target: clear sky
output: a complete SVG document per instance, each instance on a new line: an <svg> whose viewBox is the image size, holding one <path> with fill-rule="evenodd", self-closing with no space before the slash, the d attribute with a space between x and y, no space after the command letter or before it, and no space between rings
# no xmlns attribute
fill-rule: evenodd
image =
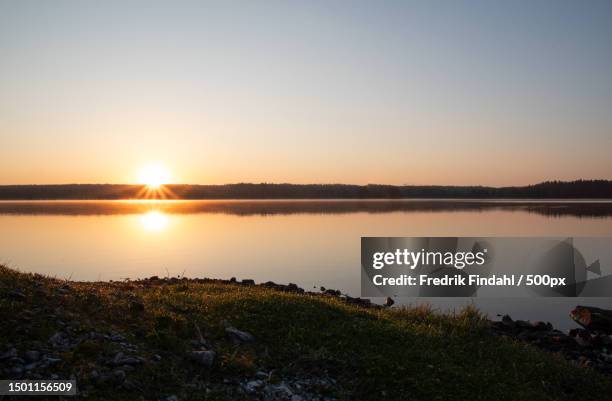
<svg viewBox="0 0 612 401"><path fill-rule="evenodd" d="M612 2L608 1L254 1L0 1L0 184L136 182L139 167L150 162L164 163L177 183L283 182L312 183L465 184L505 185L524 184L550 179L612 178Z"/></svg>

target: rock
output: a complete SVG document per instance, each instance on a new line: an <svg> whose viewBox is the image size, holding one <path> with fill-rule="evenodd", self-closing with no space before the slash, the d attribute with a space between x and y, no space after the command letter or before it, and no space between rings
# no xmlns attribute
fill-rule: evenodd
<svg viewBox="0 0 612 401"><path fill-rule="evenodd" d="M254 336L250 333L239 330L234 327L230 326L225 329L225 330L228 335L234 340L238 341L239 342L250 342L255 340Z"/></svg>
<svg viewBox="0 0 612 401"><path fill-rule="evenodd" d="M39 351L33 350L28 350L30 351L26 351L25 356L26 360L31 361L29 362L34 362L39 360L41 355Z"/></svg>
<svg viewBox="0 0 612 401"><path fill-rule="evenodd" d="M508 327L514 327L514 322L512 318L508 315L504 315L501 320L502 324L503 324Z"/></svg>
<svg viewBox="0 0 612 401"><path fill-rule="evenodd" d="M531 329L532 327L531 323L527 321L521 320L516 320L515 323L518 328L525 329Z"/></svg>
<svg viewBox="0 0 612 401"><path fill-rule="evenodd" d="M305 399L302 396L295 394L291 396L291 401L302 401Z"/></svg>
<svg viewBox="0 0 612 401"><path fill-rule="evenodd" d="M162 358L159 354L155 354L154 356L153 354L153 359L156 361L161 361L162 359Z"/></svg>
<svg viewBox="0 0 612 401"><path fill-rule="evenodd" d="M20 366L13 366L11 370L11 374L13 374L15 376L21 376L19 375L23 374L23 368Z"/></svg>
<svg viewBox="0 0 612 401"><path fill-rule="evenodd" d="M176 395L173 395L166 397L165 401L179 401L178 397Z"/></svg>
<svg viewBox="0 0 612 401"><path fill-rule="evenodd" d="M247 393L251 393L251 394L256 392L263 387L264 387L265 383L261 380L254 380L247 382L244 386L244 388Z"/></svg>
<svg viewBox="0 0 612 401"><path fill-rule="evenodd" d="M121 360L121 364L131 366L138 365L142 363L143 362L142 359L135 357L127 357Z"/></svg>
<svg viewBox="0 0 612 401"><path fill-rule="evenodd" d="M126 372L120 369L117 369L113 371L113 376L117 384L121 384L125 381L126 377Z"/></svg>
<svg viewBox="0 0 612 401"><path fill-rule="evenodd" d="M290 400L293 394L293 392L285 382L282 382L278 384L272 384L270 383L265 386L263 390L269 398L263 398L266 399L276 400L279 399L286 400Z"/></svg>
<svg viewBox="0 0 612 401"><path fill-rule="evenodd" d="M114 357L112 361L112 364L115 365L121 365L121 361L122 361L124 356L123 352L118 352Z"/></svg>
<svg viewBox="0 0 612 401"><path fill-rule="evenodd" d="M139 357L125 356L123 352L118 352L114 357L110 364L116 366L132 366L141 364L143 361L143 359Z"/></svg>
<svg viewBox="0 0 612 401"><path fill-rule="evenodd" d="M197 363L201 366L208 369L212 367L216 356L215 352L211 350L204 350L202 351L192 351L190 354L190 359Z"/></svg>
<svg viewBox="0 0 612 401"><path fill-rule="evenodd" d="M64 333L60 331L55 333L48 340L50 344L54 347L58 347L64 344Z"/></svg>
<svg viewBox="0 0 612 401"><path fill-rule="evenodd" d="M123 388L127 390L135 390L137 387L133 382L129 380L125 380L121 386Z"/></svg>
<svg viewBox="0 0 612 401"><path fill-rule="evenodd" d="M573 338L577 344L583 347L589 347L592 343L592 339L590 333L586 330L577 328L575 329L570 330L569 335L569 336Z"/></svg>
<svg viewBox="0 0 612 401"><path fill-rule="evenodd" d="M27 362L21 358L17 357L14 357L9 360L9 361L14 364L18 364L23 365Z"/></svg>
<svg viewBox="0 0 612 401"><path fill-rule="evenodd" d="M548 322L537 321L532 323L532 328L536 330L543 331L551 331L553 328L552 324Z"/></svg>
<svg viewBox="0 0 612 401"><path fill-rule="evenodd" d="M1 355L0 356L0 360L2 360L17 357L17 350L16 348L12 348L10 349Z"/></svg>
<svg viewBox="0 0 612 401"><path fill-rule="evenodd" d="M270 375L267 372L263 371L257 371L255 374L256 377L260 379L268 379Z"/></svg>
<svg viewBox="0 0 612 401"><path fill-rule="evenodd" d="M114 334L110 336L110 341L115 342L122 342L126 340L125 337L119 334Z"/></svg>
<svg viewBox="0 0 612 401"><path fill-rule="evenodd" d="M385 306L390 307L393 305L394 305L395 301L390 297L387 297L384 304Z"/></svg>
<svg viewBox="0 0 612 401"><path fill-rule="evenodd" d="M24 301L26 298L25 294L20 290L16 289L17 290L10 291L9 294L8 294L10 298L19 301Z"/></svg>
<svg viewBox="0 0 612 401"><path fill-rule="evenodd" d="M35 369L38 365L38 363L36 362L35 362L25 365L24 369L27 371L30 371Z"/></svg>

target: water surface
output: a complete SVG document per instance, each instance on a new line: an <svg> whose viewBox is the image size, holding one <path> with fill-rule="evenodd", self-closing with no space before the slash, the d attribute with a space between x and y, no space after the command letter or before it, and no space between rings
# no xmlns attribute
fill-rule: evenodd
<svg viewBox="0 0 612 401"><path fill-rule="evenodd" d="M112 280L147 277L152 275L252 279L261 282L270 280L281 283L293 282L307 289L324 285L358 297L360 286L360 236L545 236L549 237L590 236L612 236L612 203L604 201L416 200L292 200L224 201L36 201L0 202L0 262L17 269L77 280ZM403 299L404 303L429 302L444 310L472 302L491 315L508 313L515 317L536 320L548 320L563 328L572 326L566 313L579 302L612 308L612 299Z"/></svg>

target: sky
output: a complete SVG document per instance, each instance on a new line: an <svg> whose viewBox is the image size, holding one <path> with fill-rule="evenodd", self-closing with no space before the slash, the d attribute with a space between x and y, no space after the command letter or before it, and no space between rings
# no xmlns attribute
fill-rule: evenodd
<svg viewBox="0 0 612 401"><path fill-rule="evenodd" d="M0 184L137 183L140 169L151 162L165 165L175 183L215 184L245 182L435 184L466 185L520 185L555 179L612 178L612 2L608 1L273 1L56 1L0 0Z"/></svg>

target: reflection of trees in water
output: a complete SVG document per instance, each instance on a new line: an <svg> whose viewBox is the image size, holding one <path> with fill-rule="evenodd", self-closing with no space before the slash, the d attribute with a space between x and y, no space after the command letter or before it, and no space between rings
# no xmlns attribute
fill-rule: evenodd
<svg viewBox="0 0 612 401"><path fill-rule="evenodd" d="M317 214L379 213L400 212L406 213L427 212L461 212L466 211L481 212L497 210L534 213L547 216L570 216L596 218L612 217L612 202L506 201L450 200L234 200L210 200L206 201L66 201L40 202L0 202L0 214L25 215L39 214L44 215L92 215L141 214L155 210L171 214L218 213L236 215L270 215Z"/></svg>

